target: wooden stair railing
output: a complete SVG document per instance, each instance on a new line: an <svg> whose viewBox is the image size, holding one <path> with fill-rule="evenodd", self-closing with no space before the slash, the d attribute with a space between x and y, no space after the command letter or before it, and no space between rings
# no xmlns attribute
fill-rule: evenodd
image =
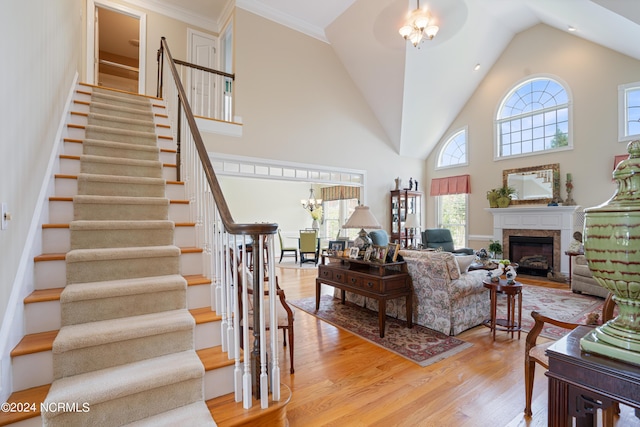
<svg viewBox="0 0 640 427"><path fill-rule="evenodd" d="M177 69L164 36L158 52L158 96L164 98L170 113L170 120L176 124L172 128L177 129L177 162L181 179L187 187L188 196L195 207L193 214L207 259L205 274L210 274L215 285L215 296L216 312L222 315L222 349L236 360L235 381L235 402L242 401L245 408L251 407L252 396L259 398L263 409L269 406L268 390L272 391L271 401L280 401L280 386L276 328L270 328L271 356L267 362L267 335L265 323L276 324L275 315L276 298L269 298L270 309L266 310L260 291L253 294L254 320L252 327L253 344L248 346L249 324L243 325L244 347L251 350L251 356L241 359L240 355L238 303L234 296L237 286L237 269L246 267L232 262L232 258L247 260L247 236L254 245L253 250L254 289L262 290L266 282L271 295L276 295L274 257L264 260L265 249L274 254L274 236L279 224L269 223L238 223L234 221L209 158ZM249 307L247 293L242 295L244 307ZM270 313L271 319L265 319L264 313Z"/></svg>

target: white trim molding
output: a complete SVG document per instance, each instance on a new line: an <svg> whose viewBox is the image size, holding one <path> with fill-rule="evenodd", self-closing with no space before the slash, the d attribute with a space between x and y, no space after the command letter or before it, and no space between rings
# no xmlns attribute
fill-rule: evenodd
<svg viewBox="0 0 640 427"><path fill-rule="evenodd" d="M574 213L580 206L544 206L533 205L528 207L490 208L484 208L493 215L493 239L503 242L503 229L530 230L560 230L560 264L562 273L568 274L569 268L569 257L564 256L564 252L568 250L574 230Z"/></svg>

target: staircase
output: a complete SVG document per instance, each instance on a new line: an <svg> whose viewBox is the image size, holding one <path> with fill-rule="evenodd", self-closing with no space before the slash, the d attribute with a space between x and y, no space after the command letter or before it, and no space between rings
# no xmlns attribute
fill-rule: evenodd
<svg viewBox="0 0 640 427"><path fill-rule="evenodd" d="M43 226L43 254L35 259L35 291L25 299L25 336L11 353L14 391L8 402L34 402L27 412L0 413L0 425L89 425L184 426L216 425L205 401L233 393L233 362L220 350L220 319L212 309L211 281L202 275L202 250L196 247L195 224L189 222L189 203L185 199L183 184L176 181L175 146L162 101L85 85L78 85L60 163L61 173L55 176L55 196L49 199L49 223ZM45 403L41 414L39 402Z"/></svg>

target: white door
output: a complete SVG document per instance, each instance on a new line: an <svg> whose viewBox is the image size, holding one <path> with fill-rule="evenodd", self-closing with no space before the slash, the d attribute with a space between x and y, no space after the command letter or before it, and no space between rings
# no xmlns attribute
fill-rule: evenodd
<svg viewBox="0 0 640 427"><path fill-rule="evenodd" d="M214 74L202 70L192 69L189 74L190 96L190 102L194 115L213 118L217 118L218 114L220 101L217 95L217 88L221 87L220 78ZM208 34L190 30L188 35L190 56L188 62L211 69L217 69L218 60L217 55L217 38Z"/></svg>

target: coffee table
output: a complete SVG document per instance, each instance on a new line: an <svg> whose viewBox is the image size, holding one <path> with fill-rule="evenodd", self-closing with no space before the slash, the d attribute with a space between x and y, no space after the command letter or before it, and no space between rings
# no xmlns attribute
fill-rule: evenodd
<svg viewBox="0 0 640 427"><path fill-rule="evenodd" d="M490 328L492 332L493 340L495 340L496 330L506 331L511 334L512 339L516 331L518 334L518 339L520 339L521 332L522 302L522 284L516 281L512 284L508 284L506 279L501 279L497 282L494 282L489 279L484 279L483 282L484 287L490 289L491 307L491 318L485 321L484 325ZM507 319L497 319L497 294L505 294L507 297ZM515 319L516 301L517 296L517 322Z"/></svg>

